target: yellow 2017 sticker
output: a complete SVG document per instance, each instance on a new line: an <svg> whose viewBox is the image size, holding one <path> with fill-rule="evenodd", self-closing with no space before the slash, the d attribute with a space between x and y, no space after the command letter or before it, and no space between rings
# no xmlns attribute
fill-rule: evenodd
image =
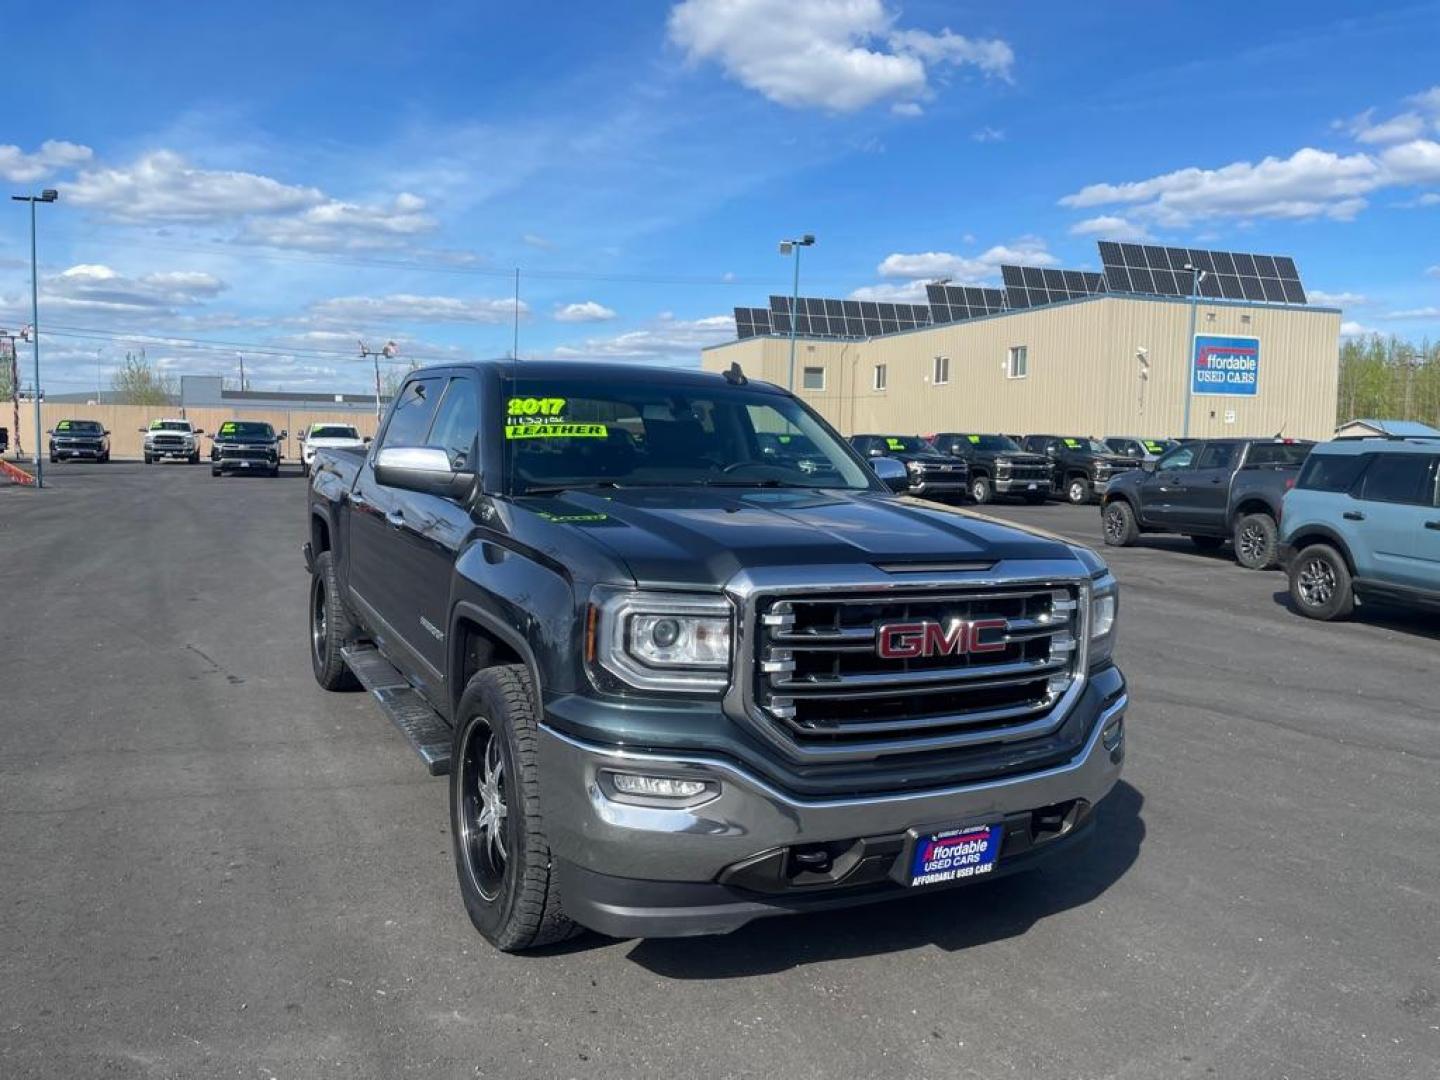
<svg viewBox="0 0 1440 1080"><path fill-rule="evenodd" d="M505 429L506 440L540 438L603 438L608 436L608 429L606 424L584 424L550 423L530 424L509 424Z"/></svg>
<svg viewBox="0 0 1440 1080"><path fill-rule="evenodd" d="M509 400L506 413L511 417L531 417L535 416L556 417L563 413L566 399L557 397L514 397Z"/></svg>

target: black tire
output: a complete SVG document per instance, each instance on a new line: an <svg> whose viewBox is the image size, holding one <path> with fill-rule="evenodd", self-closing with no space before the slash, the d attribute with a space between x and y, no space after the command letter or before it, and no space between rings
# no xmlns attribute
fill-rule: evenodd
<svg viewBox="0 0 1440 1080"><path fill-rule="evenodd" d="M1325 621L1344 619L1353 612L1354 598L1351 575L1343 556L1333 547L1322 543L1303 548L1295 557L1290 567L1289 578L1291 599L1298 611L1308 618Z"/></svg>
<svg viewBox="0 0 1440 1080"><path fill-rule="evenodd" d="M1123 499L1116 499L1102 509L1102 521L1104 540L1108 546L1132 546L1139 537L1139 529L1133 509L1129 503Z"/></svg>
<svg viewBox="0 0 1440 1080"><path fill-rule="evenodd" d="M1269 514L1261 512L1244 515L1235 524L1233 538L1234 553L1237 563L1248 569L1267 570L1275 565L1278 553L1278 529L1275 521Z"/></svg>
<svg viewBox="0 0 1440 1080"><path fill-rule="evenodd" d="M211 472L212 477L220 477L222 474L222 470L216 467L212 467Z"/></svg>
<svg viewBox="0 0 1440 1080"><path fill-rule="evenodd" d="M49 462L52 464L57 464L59 459L53 453L49 455Z"/></svg>
<svg viewBox="0 0 1440 1080"><path fill-rule="evenodd" d="M110 456L108 452L104 455L98 458L98 463L110 463Z"/></svg>
<svg viewBox="0 0 1440 1080"><path fill-rule="evenodd" d="M312 667L316 680L322 688L331 691L353 690L358 686L358 682L343 660L340 649L354 637L355 627L340 598L332 553L327 551L320 554L314 561L309 596L308 622Z"/></svg>
<svg viewBox="0 0 1440 1080"><path fill-rule="evenodd" d="M198 450L189 455L188 463L192 465L200 463L200 455Z"/></svg>
<svg viewBox="0 0 1440 1080"><path fill-rule="evenodd" d="M274 478L278 477L280 474L280 469L278 465L274 465L268 472L269 477Z"/></svg>
<svg viewBox="0 0 1440 1080"><path fill-rule="evenodd" d="M508 953L556 943L575 934L578 928L563 912L540 808L537 711L530 676L523 664L486 668L470 679L459 704L450 771L450 799L452 842L462 897L474 927L495 947Z"/></svg>
<svg viewBox="0 0 1440 1080"><path fill-rule="evenodd" d="M143 457L144 463L147 465L153 464L154 460L153 455L146 453Z"/></svg>
<svg viewBox="0 0 1440 1080"><path fill-rule="evenodd" d="M970 496L975 503L982 505L990 503L994 497L994 489L989 477L982 475L971 477L969 489Z"/></svg>
<svg viewBox="0 0 1440 1080"><path fill-rule="evenodd" d="M1225 538L1205 535L1190 535L1189 538L1199 551L1209 552L1217 550L1222 547L1225 542Z"/></svg>
<svg viewBox="0 0 1440 1080"><path fill-rule="evenodd" d="M1066 480L1066 499L1072 505L1084 505L1091 502L1093 494L1093 489L1089 479L1082 476L1072 476Z"/></svg>

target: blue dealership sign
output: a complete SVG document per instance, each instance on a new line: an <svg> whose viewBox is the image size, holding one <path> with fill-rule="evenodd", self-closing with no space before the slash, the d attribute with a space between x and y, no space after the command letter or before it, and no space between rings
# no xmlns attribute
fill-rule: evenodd
<svg viewBox="0 0 1440 1080"><path fill-rule="evenodd" d="M1257 393L1260 356L1260 343L1258 337L1198 336L1194 337L1194 350L1192 360L1192 392L1197 395L1230 395L1253 396Z"/></svg>

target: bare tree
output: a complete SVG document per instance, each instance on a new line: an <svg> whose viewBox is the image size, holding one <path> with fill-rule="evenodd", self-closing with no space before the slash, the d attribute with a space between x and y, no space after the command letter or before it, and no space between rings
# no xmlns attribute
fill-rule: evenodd
<svg viewBox="0 0 1440 1080"><path fill-rule="evenodd" d="M123 364L116 372L112 380L112 387L121 403L136 405L162 405L171 403L176 393L175 380L170 376L153 368L142 350L138 355L127 353Z"/></svg>

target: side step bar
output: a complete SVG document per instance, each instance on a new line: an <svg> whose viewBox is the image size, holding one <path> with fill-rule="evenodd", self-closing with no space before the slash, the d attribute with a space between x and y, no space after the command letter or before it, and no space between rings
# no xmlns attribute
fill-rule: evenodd
<svg viewBox="0 0 1440 1080"><path fill-rule="evenodd" d="M449 773L452 741L451 728L429 704L373 646L356 644L343 647L341 653L345 663L365 689L369 691L425 764L430 775L439 776Z"/></svg>

